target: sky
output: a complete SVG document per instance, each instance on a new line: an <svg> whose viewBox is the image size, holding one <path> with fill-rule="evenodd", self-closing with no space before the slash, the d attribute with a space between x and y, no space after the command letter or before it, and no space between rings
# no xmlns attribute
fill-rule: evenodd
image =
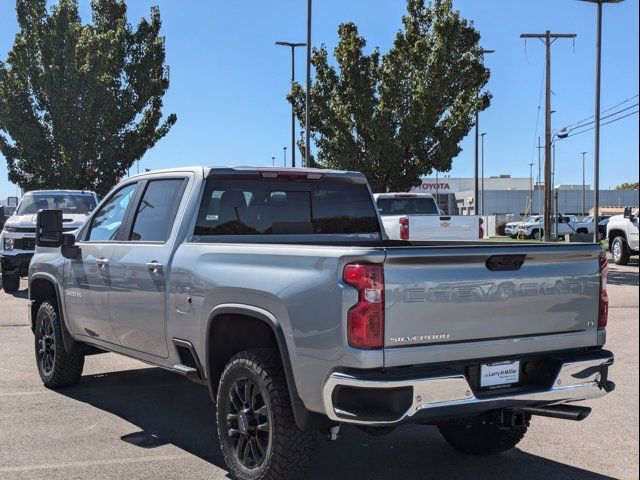
<svg viewBox="0 0 640 480"><path fill-rule="evenodd" d="M290 51L274 45L275 41L306 41L306 2L302 0L248 0L241 2L222 0L128 0L128 17L135 26L154 4L160 7L172 82L165 98L164 113L177 113L178 123L140 160L140 169L195 165L271 165L273 155L282 166L284 146L290 146L290 108L285 98L289 88ZM537 169L536 135L544 132L544 96L537 119L544 68L544 45L536 39L525 42L518 36L522 33L577 33L575 41L560 39L552 46L553 129L568 125L594 115L596 6L579 0L454 0L454 6L480 30L482 48L497 50L485 58L492 75L486 88L494 95L490 108L480 115L480 131L485 133L485 176L509 174L515 177L529 177L529 162ZM632 99L608 113L639 103L638 0L626 0L620 4L604 5L602 79L602 110ZM331 52L336 45L338 24L352 20L366 39L369 51L378 45L383 53L391 46L407 4L402 0L315 0L313 10L313 45L325 44ZM638 181L639 157L638 113L601 128L601 188L613 188L623 182ZM556 143L556 184L582 183L582 152L587 151L587 183L593 182L593 130ZM0 58L5 60L17 30L14 0L0 0ZM447 174L453 177L473 177L474 144L472 132L461 143L462 151ZM7 181L6 163L0 154L0 198L17 194L17 188ZM297 50L296 78L305 79L304 49ZM90 19L89 0L79 0L83 20ZM636 106L623 113L637 112Z"/></svg>

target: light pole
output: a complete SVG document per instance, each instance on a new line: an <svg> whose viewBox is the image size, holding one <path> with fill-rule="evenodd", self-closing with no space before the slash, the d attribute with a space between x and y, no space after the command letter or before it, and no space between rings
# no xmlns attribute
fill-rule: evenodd
<svg viewBox="0 0 640 480"><path fill-rule="evenodd" d="M484 195L485 197L484 180L485 177L484 172L484 139L486 132L481 134L481 197L480 195L481 203L481 216L484 216Z"/></svg>
<svg viewBox="0 0 640 480"><path fill-rule="evenodd" d="M307 0L307 31L306 54L306 80L305 103L305 157L303 167L310 167L310 99L311 77L311 43L312 35L311 37L312 21L312 0Z"/></svg>
<svg viewBox="0 0 640 480"><path fill-rule="evenodd" d="M285 145L283 148L283 166L286 167L287 165L286 156L286 152L287 148Z"/></svg>
<svg viewBox="0 0 640 480"><path fill-rule="evenodd" d="M594 137L594 236L594 243L598 243L598 232L599 202L599 161L600 139L600 101L601 79L601 48L602 26L602 3L619 3L624 0L580 0L597 4L596 58L595 87L595 114Z"/></svg>
<svg viewBox="0 0 640 480"><path fill-rule="evenodd" d="M585 157L587 153L588 152L581 152L582 158L582 208L581 210L582 214L583 219L585 215L585 161ZM596 227L597 229L597 224Z"/></svg>
<svg viewBox="0 0 640 480"><path fill-rule="evenodd" d="M295 48L305 46L305 43L295 43L280 41L274 43L279 46L285 46L290 48L291 52L291 86L295 81ZM291 147L292 167L296 167L295 150L295 114L293 104L291 110Z"/></svg>
<svg viewBox="0 0 640 480"><path fill-rule="evenodd" d="M477 216L478 210L478 205L479 187L478 183L479 169L479 160L478 156L479 144L479 112L476 108L475 115L475 134L474 132L475 140L474 167L474 205L475 213ZM478 52L482 55L496 52L494 50L489 50L483 49Z"/></svg>
<svg viewBox="0 0 640 480"><path fill-rule="evenodd" d="M530 195L529 208L531 208L532 210L533 196L533 167L534 163L532 161L530 164L529 162L530 170ZM531 213L531 211L528 212Z"/></svg>
<svg viewBox="0 0 640 480"><path fill-rule="evenodd" d="M272 157L272 166L275 166L275 158L277 157L273 156Z"/></svg>

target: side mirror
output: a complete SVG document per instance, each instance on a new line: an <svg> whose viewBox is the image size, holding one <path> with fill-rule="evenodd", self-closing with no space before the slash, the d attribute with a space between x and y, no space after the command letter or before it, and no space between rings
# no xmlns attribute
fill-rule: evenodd
<svg viewBox="0 0 640 480"><path fill-rule="evenodd" d="M632 208L630 207L625 207L624 212L623 214L624 218L632 218L633 214L632 212Z"/></svg>
<svg viewBox="0 0 640 480"><path fill-rule="evenodd" d="M75 235L68 233L64 233L62 239L61 252L63 257L69 259L77 259L80 253L80 247L75 244Z"/></svg>
<svg viewBox="0 0 640 480"><path fill-rule="evenodd" d="M62 245L63 235L63 218L61 210L41 210L37 213L36 228L36 245L44 247L58 248Z"/></svg>

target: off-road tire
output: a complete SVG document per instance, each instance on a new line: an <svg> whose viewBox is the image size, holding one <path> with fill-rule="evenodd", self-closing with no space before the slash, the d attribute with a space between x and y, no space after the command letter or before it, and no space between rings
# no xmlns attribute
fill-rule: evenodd
<svg viewBox="0 0 640 480"><path fill-rule="evenodd" d="M314 431L301 431L296 425L294 418L287 384L279 352L273 349L257 349L238 353L230 359L221 377L217 394L217 430L222 453L233 478L240 480L262 480L299 479L306 478L314 455L316 434ZM249 378L256 384L268 410L268 418L270 427L269 442L264 458L261 463L253 468L248 468L241 463L233 445L232 436L229 430L235 426L236 420L229 420L229 412L233 407L228 405L232 387L242 378Z"/></svg>
<svg viewBox="0 0 640 480"><path fill-rule="evenodd" d="M611 250L612 256L615 264L620 265L627 265L629 261L630 257L630 252L625 238L621 236L616 236L612 243Z"/></svg>
<svg viewBox="0 0 640 480"><path fill-rule="evenodd" d="M6 293L14 293L18 291L20 283L20 279L19 275L6 273L3 272L2 277L2 287Z"/></svg>
<svg viewBox="0 0 640 480"><path fill-rule="evenodd" d="M477 422L468 424L447 424L439 425L438 427L445 440L457 450L465 454L477 456L498 454L511 449L517 445L523 438L527 431L527 427L505 428L501 428L494 424Z"/></svg>
<svg viewBox="0 0 640 480"><path fill-rule="evenodd" d="M39 306L35 324L35 352L38 371L45 387L54 389L71 386L78 382L82 374L84 363L84 355L76 353L68 353L64 347L61 320L55 304L49 301L45 301ZM53 360L48 369L43 363L44 356L41 351L43 347L43 339L46 335L45 344L49 344L49 348L53 347Z"/></svg>

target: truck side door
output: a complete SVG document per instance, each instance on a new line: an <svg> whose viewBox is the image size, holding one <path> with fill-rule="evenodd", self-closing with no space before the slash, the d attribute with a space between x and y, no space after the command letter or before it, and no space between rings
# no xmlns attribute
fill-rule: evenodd
<svg viewBox="0 0 640 480"><path fill-rule="evenodd" d="M137 181L125 185L114 192L111 196L99 209L93 217L86 231L80 234L77 241L80 251L78 258L69 260L64 274L65 311L71 330L78 335L85 335L100 340L112 343L119 343L109 320L108 295L110 283L110 261L121 232L137 187Z"/></svg>
<svg viewBox="0 0 640 480"><path fill-rule="evenodd" d="M187 176L173 176L141 181L140 194L137 199L129 223L125 228L126 236L115 248L110 266L111 272L111 285L109 295L109 308L111 323L121 344L127 348L165 358L168 356L165 321L167 268L173 248L173 242L168 240L178 231L174 221L188 181Z"/></svg>

